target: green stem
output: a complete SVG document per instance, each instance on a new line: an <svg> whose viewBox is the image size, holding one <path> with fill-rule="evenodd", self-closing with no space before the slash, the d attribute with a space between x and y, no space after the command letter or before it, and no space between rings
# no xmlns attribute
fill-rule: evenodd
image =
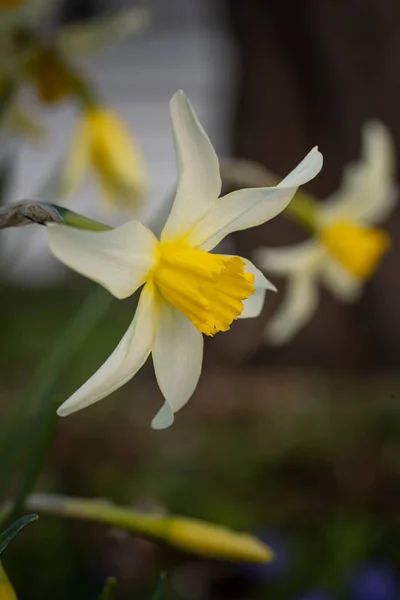
<svg viewBox="0 0 400 600"><path fill-rule="evenodd" d="M119 507L107 502L103 501L79 498L70 498L65 496L48 494L34 494L27 498L26 506L42 514L107 524L114 527L122 528L142 536L160 540L164 538L170 519L168 515L152 515L140 513L126 508Z"/></svg>
<svg viewBox="0 0 400 600"><path fill-rule="evenodd" d="M314 234L317 229L316 218L317 206L317 202L315 198L302 190L297 192L292 200L284 212L283 215L287 217L302 226L310 232Z"/></svg>
<svg viewBox="0 0 400 600"><path fill-rule="evenodd" d="M96 93L91 85L82 77L68 65L70 72L70 76L73 84L73 88L77 98L81 103L82 107L87 110L99 105L99 99Z"/></svg>
<svg viewBox="0 0 400 600"><path fill-rule="evenodd" d="M112 229L112 227L97 221L88 218L80 214L58 205L53 205L56 209L60 215L63 220L64 224L73 227L87 230L92 231L104 231Z"/></svg>

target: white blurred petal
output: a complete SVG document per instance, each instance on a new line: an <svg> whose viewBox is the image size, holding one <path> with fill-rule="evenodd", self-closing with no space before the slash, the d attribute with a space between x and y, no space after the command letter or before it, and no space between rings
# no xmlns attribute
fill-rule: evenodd
<svg viewBox="0 0 400 600"><path fill-rule="evenodd" d="M299 186L307 182L318 174L322 167L323 158L318 149L314 148L292 172L275 187L247 189L236 191L218 200L188 234L187 241L191 246L208 251L212 249L225 237L232 232L245 229L259 225L271 219L280 213L286 208Z"/></svg>
<svg viewBox="0 0 400 600"><path fill-rule="evenodd" d="M291 339L304 327L314 314L317 308L319 294L316 280L312 275L301 273L295 276L289 277L284 298L276 311L267 324L265 331L265 336L268 343L272 345L281 345L288 342Z"/></svg>
<svg viewBox="0 0 400 600"><path fill-rule="evenodd" d="M363 284L360 280L356 278L336 260L327 258L324 267L321 271L321 279L327 288L339 301L352 303L357 300L363 292Z"/></svg>
<svg viewBox="0 0 400 600"><path fill-rule="evenodd" d="M66 56L70 57L74 56L81 57L95 54L108 45L113 44L124 38L138 33L144 30L148 25L150 18L150 11L145 7L132 6L116 12L87 20L70 23L63 26L58 35L58 46Z"/></svg>
<svg viewBox="0 0 400 600"><path fill-rule="evenodd" d="M352 219L374 224L384 221L393 210L398 201L398 197L396 185L396 153L391 135L387 127L383 123L372 121L365 124L362 131L362 155L359 161L349 164L345 169L341 184L337 192L321 204L321 225L325 225L339 219Z"/></svg>
<svg viewBox="0 0 400 600"><path fill-rule="evenodd" d="M307 272L316 269L326 254L321 244L315 238L301 243L286 247L270 248L264 247L256 248L253 253L253 257L255 261L264 271L276 274L280 274L284 275L301 270Z"/></svg>
<svg viewBox="0 0 400 600"><path fill-rule="evenodd" d="M61 406L57 411L60 416L65 416L71 413L89 406L107 396L128 382L144 364L152 349L157 327L157 307L154 296L154 290L152 286L146 285L141 294L135 316L132 323L117 347L111 355L95 374L65 402Z"/></svg>
<svg viewBox="0 0 400 600"><path fill-rule="evenodd" d="M176 195L172 209L162 233L162 240L166 241L174 239L183 235L207 212L217 199L221 190L221 182L218 158L208 137L198 120L188 99L182 91L178 91L173 96L170 103L171 120L174 138L178 172L178 182Z"/></svg>
<svg viewBox="0 0 400 600"><path fill-rule="evenodd" d="M192 395L197 385L201 373L203 354L203 336L195 327L190 320L170 304L160 298L159 303L159 322L157 334L152 354L155 372L158 384L171 410L175 413L185 405ZM157 415L151 426L160 428L161 418L166 412L166 408L161 408L162 414Z"/></svg>
<svg viewBox="0 0 400 600"><path fill-rule="evenodd" d="M49 246L52 252L59 260L72 269L102 285L111 293L118 298L124 298L129 296L144 283L156 259L157 248L158 242L152 232L139 222L132 221L117 228L105 231L89 231L61 225L49 224L47 228Z"/></svg>

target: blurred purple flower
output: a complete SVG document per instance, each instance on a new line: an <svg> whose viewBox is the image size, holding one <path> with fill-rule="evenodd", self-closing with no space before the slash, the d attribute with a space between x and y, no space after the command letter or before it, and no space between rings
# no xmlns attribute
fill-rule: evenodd
<svg viewBox="0 0 400 600"><path fill-rule="evenodd" d="M394 568L387 564L381 565L367 564L360 568L351 579L350 584L350 591L354 600L398 600L400 597L400 589L396 580Z"/></svg>

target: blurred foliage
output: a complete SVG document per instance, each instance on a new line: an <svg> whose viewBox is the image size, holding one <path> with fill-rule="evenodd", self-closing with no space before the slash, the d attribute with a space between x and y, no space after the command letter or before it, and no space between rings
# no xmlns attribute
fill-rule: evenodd
<svg viewBox="0 0 400 600"><path fill-rule="evenodd" d="M107 401L62 421L36 489L92 497L104 497L139 510L163 510L212 521L245 531L253 531L273 546L278 538L285 548L286 557L277 549L276 572L266 567L255 568L193 558L94 524L66 522L42 516L40 536L29 530L8 549L6 567L20 598L29 597L33 585L36 595L85 598L97 596L108 575L115 575L119 581L117 597L150 597L157 573L164 568L169 576L162 597L203 598L293 598L304 590L319 588L334 590L341 599L350 573L367 561L400 565L400 551L395 541L400 533L398 514L398 484L400 457L398 393L400 381L389 374L374 378L317 373L307 384L296 372L281 373L282 380L291 379L291 388L278 387L279 376L246 367L230 375L244 381L242 389L265 377L265 390L256 405L244 399L238 388L239 405L231 406L223 391L213 395L213 402L228 402L215 413L201 391L171 429L161 434L149 431L146 410L152 410L157 394L150 383L151 366L141 376ZM56 342L59 333L81 304L81 299L93 286L74 277L55 290L11 290L0 297L0 308L5 316L1 351L4 358L1 411L5 415L37 367L38 358ZM131 301L112 303L108 312L75 355L68 370L56 387L61 399L97 368L118 340L132 315ZM212 371L203 376L212 380ZM19 313L18 323L11 317Z"/></svg>

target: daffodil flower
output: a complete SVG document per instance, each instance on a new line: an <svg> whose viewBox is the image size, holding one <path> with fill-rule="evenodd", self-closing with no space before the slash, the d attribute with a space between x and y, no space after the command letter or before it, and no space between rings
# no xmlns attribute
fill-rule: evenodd
<svg viewBox="0 0 400 600"><path fill-rule="evenodd" d="M178 91L172 98L170 106L179 177L174 203L159 240L141 222L133 221L108 231L91 232L60 225L48 225L48 238L51 251L66 265L102 285L118 298L127 298L143 285L134 320L115 351L93 376L60 407L58 414L63 416L97 402L129 381L142 366L151 352L157 381L166 401L152 423L153 428L164 428L172 423L174 413L185 405L195 390L202 368L203 334L211 336L220 331L227 331L236 318L257 317L262 307L266 291L274 287L251 262L243 258L210 253L228 234L264 223L278 214L287 206L298 187L315 176L322 168L322 156L315 147L296 168L276 187L240 190L220 198L221 184L218 159L209 139L197 119L184 93Z"/></svg>
<svg viewBox="0 0 400 600"><path fill-rule="evenodd" d="M316 234L310 240L290 247L280 248L261 248L255 251L255 261L264 272L287 277L287 289L285 298L267 325L266 338L270 344L282 344L287 342L310 320L317 309L319 296L318 283L322 283L339 301L354 302L362 292L364 282L372 275L389 246L388 234L372 226L386 219L397 202L394 167L394 152L390 135L383 124L376 122L368 122L363 129L363 150L361 160L346 167L342 184L338 191L315 209Z"/></svg>
<svg viewBox="0 0 400 600"><path fill-rule="evenodd" d="M113 110L95 106L84 111L73 135L69 155L63 176L62 191L69 194L74 193L82 183L86 173L91 167L97 176L106 199L110 205L119 208L128 208L132 211L140 209L140 202L145 194L147 187L147 173L141 153L133 137L129 135L127 126Z"/></svg>

